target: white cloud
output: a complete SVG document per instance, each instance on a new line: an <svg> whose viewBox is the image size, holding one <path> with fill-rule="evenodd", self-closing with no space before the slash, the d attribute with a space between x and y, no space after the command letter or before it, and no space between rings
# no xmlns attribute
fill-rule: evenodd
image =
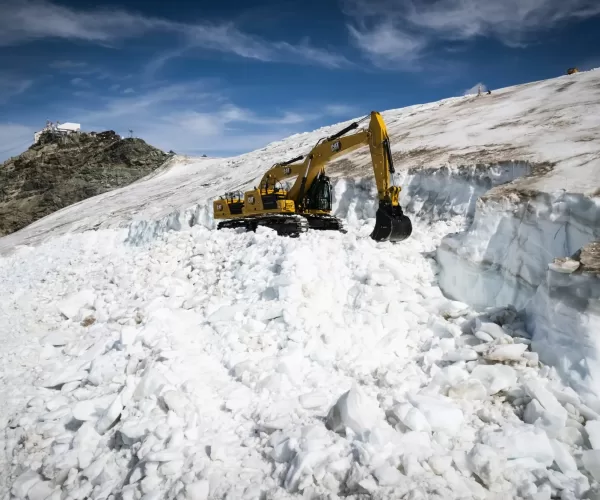
<svg viewBox="0 0 600 500"><path fill-rule="evenodd" d="M334 117L354 115L359 114L355 106L343 104L330 104L325 107L325 112L326 114Z"/></svg>
<svg viewBox="0 0 600 500"><path fill-rule="evenodd" d="M162 32L184 37L186 41L184 48L161 55L153 64L158 68L168 60L191 48L200 48L235 54L241 57L267 61L280 61L309 63L329 67L339 67L351 64L346 58L324 49L314 47L306 40L296 45L279 41L272 42L253 35L242 32L231 23L211 24L207 23L189 24L151 17L116 9L76 10L44 0L0 0L0 9L3 14L0 18L0 46L7 46L45 38L59 38L85 41L103 44L110 44L118 41L143 35L150 32Z"/></svg>
<svg viewBox="0 0 600 500"><path fill-rule="evenodd" d="M211 81L199 80L145 90L140 86L134 95L116 95L108 90L106 95L89 95L81 102L92 107L87 109L83 106L64 109L62 120L80 122L84 130L102 130L111 129L126 136L131 128L135 135L163 149L192 154L209 151L219 154L234 154L259 148L270 142L284 138L294 133L315 128L321 124L319 120L349 112L352 108L336 103L313 105L306 112L301 109L288 109L265 112L238 105L223 95L224 90Z"/></svg>
<svg viewBox="0 0 600 500"><path fill-rule="evenodd" d="M378 65L384 65L387 61L410 62L420 57L421 53L425 46L425 42L421 37L407 33L397 28L390 22L386 21L369 29L363 26L359 28L352 25L348 25L348 29L355 44L362 50L370 56L374 63Z"/></svg>
<svg viewBox="0 0 600 500"><path fill-rule="evenodd" d="M83 40L95 42L108 42L115 39L132 37L160 25L160 21L130 14L119 10L99 10L87 12L74 10L42 0L1 0L0 5L3 14L0 20L0 45L11 45L25 41L51 37Z"/></svg>
<svg viewBox="0 0 600 500"><path fill-rule="evenodd" d="M128 94L135 93L134 89L130 87L123 90L123 94Z"/></svg>
<svg viewBox="0 0 600 500"><path fill-rule="evenodd" d="M173 84L151 90L131 97L127 96L112 98L95 97L95 101L101 105L92 110L73 110L80 116L79 120L92 124L109 123L115 120L121 120L125 117L139 117L154 116L165 108L174 106L178 103L182 103L189 107L197 101L204 102L217 102L221 99L219 95L207 92L201 82L191 82L187 83Z"/></svg>
<svg viewBox="0 0 600 500"><path fill-rule="evenodd" d="M437 41L468 41L480 37L492 37L509 46L515 47L527 44L537 34L570 20L589 18L600 14L600 1L592 0L434 0L425 2L418 0L341 0L345 14L350 18L349 32L356 45L373 58L381 57L393 61L410 61L424 55L424 49Z"/></svg>
<svg viewBox="0 0 600 500"><path fill-rule="evenodd" d="M595 0L505 0L501 1L483 0L439 0L428 5L411 1L407 17L410 22L419 27L432 30L450 39L466 40L479 36L488 36L493 37L510 46L523 44L529 42L529 36L537 32L549 29L562 22L574 19L591 17L600 14L600 4ZM406 2L402 0L401 5L405 6Z"/></svg>

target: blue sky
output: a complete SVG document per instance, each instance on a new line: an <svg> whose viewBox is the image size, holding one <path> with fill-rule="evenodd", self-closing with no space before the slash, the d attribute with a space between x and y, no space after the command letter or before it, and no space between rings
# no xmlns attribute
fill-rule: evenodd
<svg viewBox="0 0 600 500"><path fill-rule="evenodd" d="M491 89L562 75L570 65L586 70L600 66L600 2L596 0L320 0L199 1L117 0L109 4L88 0L0 0L0 161L29 147L34 131L44 126L46 120L81 123L83 130L114 130L126 136L129 129L155 146L180 153L225 156L252 150L294 133L361 116L372 110L384 110L461 95L481 81Z"/></svg>

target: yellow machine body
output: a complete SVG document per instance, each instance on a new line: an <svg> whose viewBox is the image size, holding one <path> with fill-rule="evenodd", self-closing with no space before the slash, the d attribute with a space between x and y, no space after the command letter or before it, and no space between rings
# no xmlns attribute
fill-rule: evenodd
<svg viewBox="0 0 600 500"><path fill-rule="evenodd" d="M283 163L276 164L264 174L258 186L244 193L226 194L213 202L214 218L222 221L219 228L244 226L249 229L255 229L257 225L276 226L280 234L294 233L293 223L301 233L301 226L318 229L342 229L341 221L331 216L331 192L329 180L325 175L325 165L331 161L364 146L369 146L379 202L375 229L372 235L373 239L399 241L409 236L412 230L410 220L403 214L399 204L400 186L393 185L391 175L394 171L387 128L380 113L373 111L367 128L350 135L343 135L359 126L356 121L335 135L320 140L305 157L299 157ZM283 189L281 183L296 178L289 190ZM300 221L299 217L290 218L295 215L305 219L306 223ZM283 221L286 216L290 219ZM282 229L281 224L287 225Z"/></svg>

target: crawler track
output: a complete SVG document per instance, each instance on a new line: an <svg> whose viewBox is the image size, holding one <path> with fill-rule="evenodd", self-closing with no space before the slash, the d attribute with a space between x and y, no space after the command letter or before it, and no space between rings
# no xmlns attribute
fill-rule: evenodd
<svg viewBox="0 0 600 500"><path fill-rule="evenodd" d="M278 235L296 237L305 232L309 229L309 224L305 218L297 215L266 215L228 220L219 222L216 229L230 229L243 228L249 231L256 231L258 226L267 227L276 230Z"/></svg>
<svg viewBox="0 0 600 500"><path fill-rule="evenodd" d="M255 231L259 225L276 230L278 235L296 237L310 229L319 230L334 230L346 233L345 226L341 220L333 216L325 215L266 215L227 220L219 222L216 229L230 229L243 228L249 231Z"/></svg>

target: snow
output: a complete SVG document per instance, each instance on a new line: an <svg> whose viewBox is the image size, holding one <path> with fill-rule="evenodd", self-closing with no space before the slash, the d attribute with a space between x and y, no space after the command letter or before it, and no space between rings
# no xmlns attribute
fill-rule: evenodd
<svg viewBox="0 0 600 500"><path fill-rule="evenodd" d="M600 420L587 420L585 427L592 449L600 450Z"/></svg>
<svg viewBox="0 0 600 500"><path fill-rule="evenodd" d="M582 461L584 466L597 481L600 481L600 450L585 450L582 455Z"/></svg>
<svg viewBox="0 0 600 500"><path fill-rule="evenodd" d="M413 236L401 244L376 243L368 237L374 221L374 189L371 180L349 175L343 163L335 165L335 212L347 221L347 234L310 232L296 239L281 238L266 229L251 233L213 230L209 198L232 188L250 185L273 161L303 152L317 137L341 128L340 124L313 133L301 134L236 159L177 159L145 180L65 209L0 242L11 253L0 260L0 424L4 431L0 461L0 498L112 498L338 498L584 498L599 490L598 399L593 390L594 320L593 288L589 276L552 271L546 249L560 258L595 236L596 208L581 193L551 198L527 206L484 198L508 185L512 190L539 162L554 159L558 166L545 178L525 177L532 188L548 188L591 151L594 141L577 141L597 124L589 115L566 133L554 122L543 129L535 125L555 109L591 107L599 74L584 74L493 92L490 102L473 96L385 112L394 139L408 126L412 134L393 145L401 159L402 201L414 222ZM515 128L496 126L536 104L541 108ZM485 144L492 167L476 166L475 149ZM586 172L568 179L570 192L587 186ZM559 92L550 105L543 99L572 80L577 91ZM571 218L563 236L556 221L569 211ZM501 151L508 142L518 149L513 161ZM472 166L442 165L452 155ZM574 321L584 310L588 335ZM422 156L408 154L424 143L431 149ZM567 299L586 295L587 309ZM367 158L356 153L351 160L359 167ZM568 287L557 299L553 286ZM549 350L557 351L551 365L546 364ZM490 264L489 274L480 272L485 261Z"/></svg>
<svg viewBox="0 0 600 500"><path fill-rule="evenodd" d="M72 294L59 303L58 307L60 312L68 319L75 319L83 308L93 306L95 299L95 295L93 290L86 289Z"/></svg>
<svg viewBox="0 0 600 500"><path fill-rule="evenodd" d="M477 365L471 373L472 377L479 380L486 389L487 393L490 395L509 389L515 386L517 381L517 373L512 367L501 365Z"/></svg>

